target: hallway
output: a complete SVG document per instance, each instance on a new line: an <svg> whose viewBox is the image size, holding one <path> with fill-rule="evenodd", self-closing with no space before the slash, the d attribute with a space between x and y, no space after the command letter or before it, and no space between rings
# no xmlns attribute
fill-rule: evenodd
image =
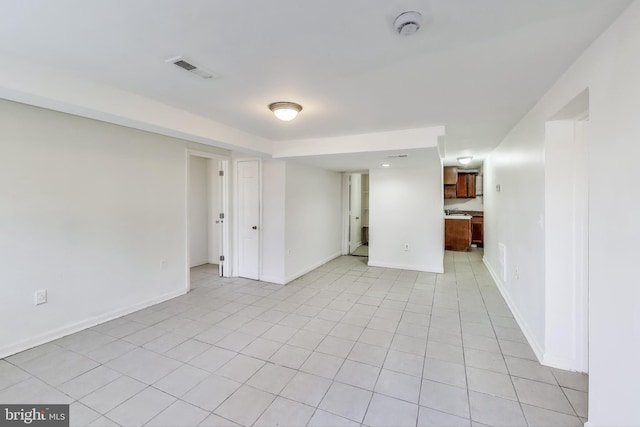
<svg viewBox="0 0 640 427"><path fill-rule="evenodd" d="M475 425L582 425L586 418L587 376L540 366L483 264L480 249L467 253L445 253L445 275L367 267L365 257L339 257L284 287L242 279L220 279L214 266L193 268L191 293L10 357L0 361L0 403L71 403L71 425L204 425L311 425L406 425L410 426Z"/></svg>

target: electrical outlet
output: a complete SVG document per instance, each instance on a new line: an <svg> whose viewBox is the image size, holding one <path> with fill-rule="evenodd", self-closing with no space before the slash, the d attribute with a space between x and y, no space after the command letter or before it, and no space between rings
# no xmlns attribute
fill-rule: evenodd
<svg viewBox="0 0 640 427"><path fill-rule="evenodd" d="M404 245L404 250L407 251L409 250L409 245L410 244L406 243Z"/></svg>
<svg viewBox="0 0 640 427"><path fill-rule="evenodd" d="M168 263L167 265L167 261L162 260L161 263L161 268L162 270L166 270Z"/></svg>
<svg viewBox="0 0 640 427"><path fill-rule="evenodd" d="M47 303L47 291L45 290L39 290L35 292L35 305L38 305Z"/></svg>

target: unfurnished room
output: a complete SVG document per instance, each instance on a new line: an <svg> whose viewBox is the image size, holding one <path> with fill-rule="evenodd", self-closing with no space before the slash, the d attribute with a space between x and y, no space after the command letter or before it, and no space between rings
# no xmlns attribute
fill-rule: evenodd
<svg viewBox="0 0 640 427"><path fill-rule="evenodd" d="M0 426L640 426L640 294L635 266L637 257L640 167L640 2L636 0L350 0L338 2L178 0L0 0Z"/></svg>

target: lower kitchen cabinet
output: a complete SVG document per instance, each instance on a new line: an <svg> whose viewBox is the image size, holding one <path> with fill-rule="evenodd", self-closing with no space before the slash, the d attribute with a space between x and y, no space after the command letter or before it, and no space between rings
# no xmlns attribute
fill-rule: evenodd
<svg viewBox="0 0 640 427"><path fill-rule="evenodd" d="M462 251L467 251L471 245L472 234L471 225L471 219L445 219L445 250Z"/></svg>
<svg viewBox="0 0 640 427"><path fill-rule="evenodd" d="M483 227L483 216L473 216L471 220L471 230L472 236L471 240L473 244L474 244L478 247L483 247L484 236Z"/></svg>

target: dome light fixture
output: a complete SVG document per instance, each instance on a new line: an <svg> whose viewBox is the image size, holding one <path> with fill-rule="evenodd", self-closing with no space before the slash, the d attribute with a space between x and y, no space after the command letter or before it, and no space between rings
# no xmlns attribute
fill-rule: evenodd
<svg viewBox="0 0 640 427"><path fill-rule="evenodd" d="M274 114L279 120L286 121L290 121L296 118L299 112L302 111L302 106L296 103L290 102L275 102L268 105L268 107Z"/></svg>
<svg viewBox="0 0 640 427"><path fill-rule="evenodd" d="M458 157L457 160L461 165L466 165L470 163L472 161L473 157L471 156L465 156L463 157Z"/></svg>

